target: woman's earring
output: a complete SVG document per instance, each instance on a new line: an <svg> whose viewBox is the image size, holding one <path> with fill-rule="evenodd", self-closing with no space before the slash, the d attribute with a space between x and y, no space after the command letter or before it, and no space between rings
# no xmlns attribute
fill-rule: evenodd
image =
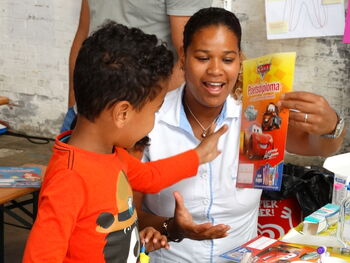
<svg viewBox="0 0 350 263"><path fill-rule="evenodd" d="M234 93L236 100L237 100L241 101L242 99L242 89L243 88L239 87L237 88L236 88Z"/></svg>
<svg viewBox="0 0 350 263"><path fill-rule="evenodd" d="M242 97L243 89L242 90L243 84L243 78L242 63L240 66L240 70L238 74L237 80L235 85L233 93L233 97L238 101L241 101Z"/></svg>

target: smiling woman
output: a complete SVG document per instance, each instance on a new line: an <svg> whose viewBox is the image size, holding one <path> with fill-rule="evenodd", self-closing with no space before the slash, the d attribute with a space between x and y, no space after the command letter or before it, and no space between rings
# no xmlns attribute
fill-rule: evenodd
<svg viewBox="0 0 350 263"><path fill-rule="evenodd" d="M188 106L185 110L195 136L200 139L203 128L198 124L198 120L204 127L208 127L216 120L222 109L226 99L231 92L237 80L240 69L240 52L237 35L229 27L222 25L210 25L192 35L192 41L190 45L184 47L184 56L182 56L182 63L185 71L186 85L184 97L184 101Z"/></svg>
<svg viewBox="0 0 350 263"><path fill-rule="evenodd" d="M166 234L169 240L182 243L171 244L171 249L152 252L151 259L158 263L181 262L223 262L219 255L250 240L257 235L257 220L261 190L256 189L236 188L241 119L241 103L238 99L240 67L242 56L240 44L241 40L241 29L239 21L233 13L220 8L207 8L199 11L191 17L185 27L183 49L180 57L185 76L185 83L179 88L167 94L155 121L155 127L149 135L151 142L144 155L144 160L153 161L171 156L194 147L214 130L225 124L230 128L219 140L219 148L222 152L213 162L202 164L199 168L196 177L188 178L154 195L149 194L144 197L143 207L153 215L138 210L140 227L151 225ZM310 134L307 126L299 127L298 136L288 137L289 143L300 151L319 147L319 134ZM314 94L306 94L305 98L320 102L320 108L328 110L328 117L334 117L335 113L323 98ZM295 104L305 105L292 99L301 95L297 93L288 93L284 98L283 106L295 109ZM257 134L250 140L255 144L263 142L266 148L272 147L271 139ZM253 157L265 154L252 147L249 154ZM300 135L313 139L300 145ZM325 139L330 144L339 145L340 140ZM278 124L278 118L272 118L271 128ZM318 116L320 121L324 121L326 117ZM315 114L309 114L309 122L311 116L315 118ZM330 121L334 129L335 121ZM250 114L256 114L252 108ZM332 132L328 127L326 132Z"/></svg>
<svg viewBox="0 0 350 263"><path fill-rule="evenodd" d="M145 155L146 160L155 160L176 154L197 144L207 135L207 131L226 124L230 127L228 132L221 137L219 145L223 152L212 162L204 164L199 168L197 176L189 180L184 180L156 195L146 195L144 205L149 211L162 217L155 218L138 211L141 227L145 224L152 224L159 229L163 229L170 240L181 240L182 234L185 238L180 243L172 245L170 250L152 253L151 258L158 262L198 262L198 255L201 255L201 262L220 262L219 255L225 251L255 236L256 232L257 214L260 195L260 190L245 189L236 189L235 186L238 153L240 118L241 106L239 101L233 98L240 72L241 52L240 46L241 32L239 21L233 13L220 8L203 9L192 16L185 27L184 36L184 42L181 61L185 74L186 83L180 88L167 94L163 105L156 119L155 127L150 135L151 143ZM181 197L177 195L177 210L174 220L167 220L163 217L174 217L174 202L172 194L174 190L180 191L191 214L191 216L180 201ZM214 241L203 241L199 243L193 240L213 239L211 238L221 238ZM165 228L163 222L167 223Z"/></svg>

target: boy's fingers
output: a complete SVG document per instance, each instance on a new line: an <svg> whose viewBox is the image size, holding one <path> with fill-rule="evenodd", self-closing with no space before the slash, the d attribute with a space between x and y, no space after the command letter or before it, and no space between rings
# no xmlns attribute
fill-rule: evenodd
<svg viewBox="0 0 350 263"><path fill-rule="evenodd" d="M154 234L150 231L147 231L145 237L144 238L146 243L147 243L152 239L153 235Z"/></svg>
<svg viewBox="0 0 350 263"><path fill-rule="evenodd" d="M214 134L216 134L216 136L220 136L219 137L227 131L228 127L226 124L222 126L219 130L215 132L216 124L215 122L209 129L208 135L209 133L209 135Z"/></svg>
<svg viewBox="0 0 350 263"><path fill-rule="evenodd" d="M166 236L161 235L160 232L156 231L155 233L154 231L153 238L153 243L155 243L160 242L163 238L164 237Z"/></svg>
<svg viewBox="0 0 350 263"><path fill-rule="evenodd" d="M215 131L216 125L215 121L210 127L208 133L209 135L214 133Z"/></svg>
<svg viewBox="0 0 350 263"><path fill-rule="evenodd" d="M161 236L160 242L162 247L166 247L167 243L167 238L165 236Z"/></svg>
<svg viewBox="0 0 350 263"><path fill-rule="evenodd" d="M218 131L213 134L215 134L219 137L223 135L228 129L228 125L226 124L222 126Z"/></svg>

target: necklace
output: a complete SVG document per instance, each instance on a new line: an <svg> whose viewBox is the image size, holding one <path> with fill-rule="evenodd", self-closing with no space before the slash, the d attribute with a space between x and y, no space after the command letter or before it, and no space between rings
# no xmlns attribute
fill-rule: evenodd
<svg viewBox="0 0 350 263"><path fill-rule="evenodd" d="M211 124L206 128L203 126L191 110L188 104L185 101L186 106L189 111L191 115L203 131L201 135L202 138L205 138L207 135L209 129L216 121L219 115L215 118Z"/></svg>

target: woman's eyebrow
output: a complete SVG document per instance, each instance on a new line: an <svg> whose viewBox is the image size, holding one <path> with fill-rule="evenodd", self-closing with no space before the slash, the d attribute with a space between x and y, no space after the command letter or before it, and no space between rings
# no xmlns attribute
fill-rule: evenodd
<svg viewBox="0 0 350 263"><path fill-rule="evenodd" d="M210 53L210 50L200 49L194 50L195 54L197 52ZM224 54L232 54L230 53L238 54L238 52L234 50L226 50L228 51L223 51Z"/></svg>
<svg viewBox="0 0 350 263"><path fill-rule="evenodd" d="M225 54L232 54L230 53L238 54L238 52L234 50L227 50L229 51L224 51Z"/></svg>

